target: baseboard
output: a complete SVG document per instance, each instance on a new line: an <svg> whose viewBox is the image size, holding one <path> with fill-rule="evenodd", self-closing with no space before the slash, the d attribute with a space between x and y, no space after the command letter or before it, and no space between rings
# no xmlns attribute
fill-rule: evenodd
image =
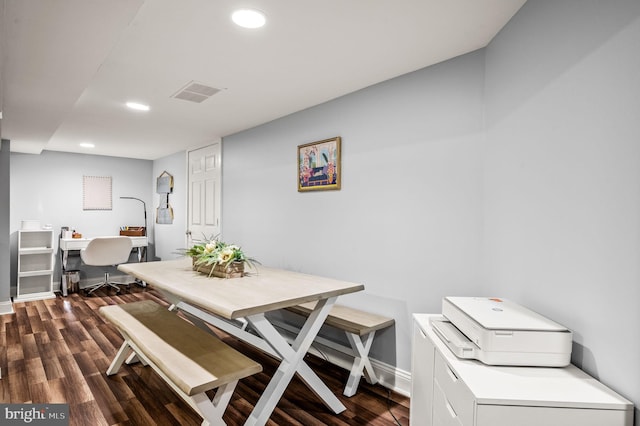
<svg viewBox="0 0 640 426"><path fill-rule="evenodd" d="M11 301L11 300L8 301L0 302L0 315L11 314L15 313L13 309L13 305Z"/></svg>
<svg viewBox="0 0 640 426"><path fill-rule="evenodd" d="M379 384L399 394L409 397L411 386L411 376L410 372L401 370L396 367L374 359L370 358L371 364L378 379ZM317 337L308 352L344 369L350 370L353 363L354 357L350 355L350 349L338 343L330 341L321 337ZM280 330L290 343L294 340L298 330L293 326L277 320L272 319L273 324Z"/></svg>

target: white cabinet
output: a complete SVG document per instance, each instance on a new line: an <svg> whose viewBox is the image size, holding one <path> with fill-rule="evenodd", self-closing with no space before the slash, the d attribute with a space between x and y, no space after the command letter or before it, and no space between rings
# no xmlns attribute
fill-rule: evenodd
<svg viewBox="0 0 640 426"><path fill-rule="evenodd" d="M410 413L410 425L415 426L536 426L544 425L563 426L631 426L633 421L633 407L631 403L573 365L562 368L489 366L474 360L465 360L457 358L434 333L429 324L429 317L441 317L440 315L414 314L414 324L412 366L412 387Z"/></svg>
<svg viewBox="0 0 640 426"><path fill-rule="evenodd" d="M41 229L43 230L20 230L18 237L17 285L17 294L14 301L24 301L51 298L55 297L53 290L53 275L55 258L53 245L54 241L53 234L53 230Z"/></svg>
<svg viewBox="0 0 640 426"><path fill-rule="evenodd" d="M432 416L434 393L433 385L435 348L426 334L419 326L414 325L413 330L412 361L412 382L410 404L410 421L411 425L432 425Z"/></svg>

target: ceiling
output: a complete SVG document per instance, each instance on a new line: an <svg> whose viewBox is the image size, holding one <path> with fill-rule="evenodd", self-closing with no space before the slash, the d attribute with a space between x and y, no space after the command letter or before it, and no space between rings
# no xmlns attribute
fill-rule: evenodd
<svg viewBox="0 0 640 426"><path fill-rule="evenodd" d="M39 153L43 150L90 153L152 160L185 150L319 104L366 87L486 46L526 0L324 0L320 1L268 0L0 0L4 1L2 77L2 138L11 140L12 152ZM229 19L233 9L251 7L266 12L268 22L262 29L242 29ZM192 81L220 90L213 96L199 103L171 97ZM130 99L150 105L150 112L131 111L123 105ZM79 147L83 141L96 145L90 149Z"/></svg>

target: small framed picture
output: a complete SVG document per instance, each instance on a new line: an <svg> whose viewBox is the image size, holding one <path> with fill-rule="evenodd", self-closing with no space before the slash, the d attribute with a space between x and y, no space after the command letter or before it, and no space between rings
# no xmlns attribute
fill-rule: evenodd
<svg viewBox="0 0 640 426"><path fill-rule="evenodd" d="M298 146L298 192L320 190L336 190L340 189L341 179L341 137L332 138L305 144Z"/></svg>

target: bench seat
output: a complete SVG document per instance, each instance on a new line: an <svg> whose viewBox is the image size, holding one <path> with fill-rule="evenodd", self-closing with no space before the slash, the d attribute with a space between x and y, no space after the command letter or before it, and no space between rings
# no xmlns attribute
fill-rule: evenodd
<svg viewBox="0 0 640 426"><path fill-rule="evenodd" d="M100 313L118 329L124 338L124 342L107 371L107 375L115 375L131 351L146 364L150 365L173 389L204 418L203 424L224 425L222 416L234 390L238 380L261 371L261 365L232 348L214 336L202 330L153 301L143 301L132 303L104 306L99 309ZM209 400L205 391L218 388L213 401Z"/></svg>
<svg viewBox="0 0 640 426"><path fill-rule="evenodd" d="M375 314L338 304L335 303L325 321L325 324L344 331L361 336L368 334L374 331L388 327L394 324L394 319ZM316 302L311 302L286 308L291 311L304 316L308 316L315 308Z"/></svg>
<svg viewBox="0 0 640 426"><path fill-rule="evenodd" d="M350 353L354 356L349 378L342 394L349 397L355 394L361 378L364 372L366 380L373 385L378 381L368 356L376 331L389 327L395 324L395 319L371 313L342 305L335 304L326 319L324 324L335 328L344 331L351 347ZM303 316L308 317L315 307L316 301L286 308L286 310Z"/></svg>

